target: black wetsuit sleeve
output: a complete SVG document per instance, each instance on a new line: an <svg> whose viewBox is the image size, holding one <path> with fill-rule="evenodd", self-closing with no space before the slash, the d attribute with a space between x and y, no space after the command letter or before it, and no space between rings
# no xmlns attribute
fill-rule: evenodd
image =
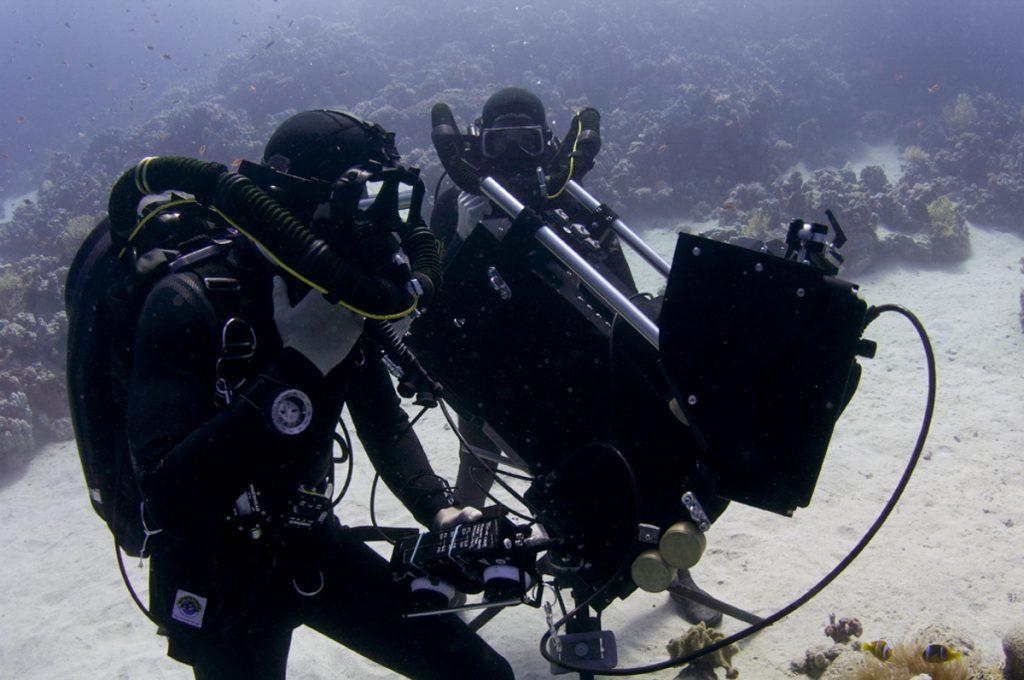
<svg viewBox="0 0 1024 680"><path fill-rule="evenodd" d="M218 325L213 309L189 274L163 278L148 295L136 328L126 424L128 439L147 506L162 527L189 528L221 516L261 467L275 469L284 461L300 460L316 449L315 432L323 428L311 427L304 433L289 437L275 432L258 406L238 396L226 408L217 409L214 400L215 365L219 351ZM322 375L307 359L292 349L278 351L248 384L265 381L280 382L304 391L312 397L316 414Z"/></svg>
<svg viewBox="0 0 1024 680"><path fill-rule="evenodd" d="M358 435L371 461L385 483L421 524L428 526L436 513L452 504L446 493L446 485L433 471L420 442L413 429L409 427L409 420L392 385L389 375L382 363L372 352L364 351L365 360L361 366L354 366L349 387L347 404Z"/></svg>

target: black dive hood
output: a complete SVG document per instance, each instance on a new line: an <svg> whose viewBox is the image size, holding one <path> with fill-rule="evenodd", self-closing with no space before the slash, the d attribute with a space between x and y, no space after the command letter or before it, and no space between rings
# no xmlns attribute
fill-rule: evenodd
<svg viewBox="0 0 1024 680"><path fill-rule="evenodd" d="M439 245L421 218L419 210L424 191L417 169L381 163L351 169L333 183L294 177L265 166L244 162L240 173L232 172L222 164L181 157L150 157L124 172L112 188L108 207L114 244L127 250L137 232L136 206L144 196L174 190L193 194L197 202L221 214L239 232L271 254L281 268L327 297L370 319L396 319L411 313L422 295L428 295L440 286ZM349 254L338 253L275 198L287 199L288 206L317 205L326 198L332 212L371 222L396 233L409 259L397 257L369 271L354 264ZM399 217L398 188L403 182L413 185L409 217L403 222ZM367 208L359 205L367 181L383 182L375 200Z"/></svg>
<svg viewBox="0 0 1024 680"><path fill-rule="evenodd" d="M495 161L484 156L479 134L462 134L449 105L440 101L434 105L431 112L432 133L431 139L446 172L460 189L469 193L481 194L479 183L481 177L507 175ZM542 161L543 178L526 178L541 188L545 198L557 198L570 179L579 181L593 166L601 146L600 127L600 116L596 109L588 107L574 116L568 133L563 141L552 140L550 151Z"/></svg>

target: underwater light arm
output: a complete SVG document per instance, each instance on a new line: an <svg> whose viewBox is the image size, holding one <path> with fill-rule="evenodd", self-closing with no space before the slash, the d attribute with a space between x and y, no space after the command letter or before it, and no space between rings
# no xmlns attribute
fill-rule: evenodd
<svg viewBox="0 0 1024 680"><path fill-rule="evenodd" d="M656 348L659 347L659 328L621 292L589 263L567 244L547 225L540 223L535 235L536 239L577 276L616 313L629 323L646 341ZM485 177L479 185L483 193L513 219L517 219L525 210L525 205L521 202L492 177Z"/></svg>

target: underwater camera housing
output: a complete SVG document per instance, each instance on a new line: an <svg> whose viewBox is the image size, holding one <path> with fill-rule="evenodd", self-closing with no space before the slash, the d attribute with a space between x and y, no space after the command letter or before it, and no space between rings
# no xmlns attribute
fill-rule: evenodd
<svg viewBox="0 0 1024 680"><path fill-rule="evenodd" d="M571 180L566 189L588 212L591 228L528 209L491 178L483 179L480 190L514 219L509 229L497 235L487 228L475 229L447 264L445 287L429 311L414 322L409 343L430 374L444 386L446 398L465 419L482 421L484 431L504 450L502 462L526 471L535 478L524 496L530 511L552 541L544 570L597 610L640 585L649 590L665 589L664 570L689 565L666 563L666 556L700 551L666 549L666 540L696 545L692 527L702 534L732 500L785 515L809 504L833 429L860 376L856 356L872 356L873 344L861 339L867 309L854 284L841 281L810 259L773 255L767 247L750 249L680 233L670 268L610 211ZM577 256L584 234L610 227L668 279L663 297L627 296L612 273ZM645 568L665 568L649 580ZM633 563L632 580L622 567Z"/></svg>

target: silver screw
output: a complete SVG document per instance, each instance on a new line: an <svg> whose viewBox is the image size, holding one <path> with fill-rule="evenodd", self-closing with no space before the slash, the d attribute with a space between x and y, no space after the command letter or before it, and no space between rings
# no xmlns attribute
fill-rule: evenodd
<svg viewBox="0 0 1024 680"><path fill-rule="evenodd" d="M754 268L756 272L762 272L763 270L763 266L761 263L757 263Z"/></svg>
<svg viewBox="0 0 1024 680"><path fill-rule="evenodd" d="M696 396L694 395L689 395L687 399L687 403L692 406L696 404L698 400Z"/></svg>
<svg viewBox="0 0 1024 680"><path fill-rule="evenodd" d="M805 296L805 290L802 288L798 288L796 292L797 296L801 298Z"/></svg>
<svg viewBox="0 0 1024 680"><path fill-rule="evenodd" d="M575 645L574 651L577 657L582 658L586 656L589 652L589 645L584 642L580 642Z"/></svg>
<svg viewBox="0 0 1024 680"><path fill-rule="evenodd" d="M698 256L702 253L700 247L694 247L692 251L692 252L694 256Z"/></svg>

